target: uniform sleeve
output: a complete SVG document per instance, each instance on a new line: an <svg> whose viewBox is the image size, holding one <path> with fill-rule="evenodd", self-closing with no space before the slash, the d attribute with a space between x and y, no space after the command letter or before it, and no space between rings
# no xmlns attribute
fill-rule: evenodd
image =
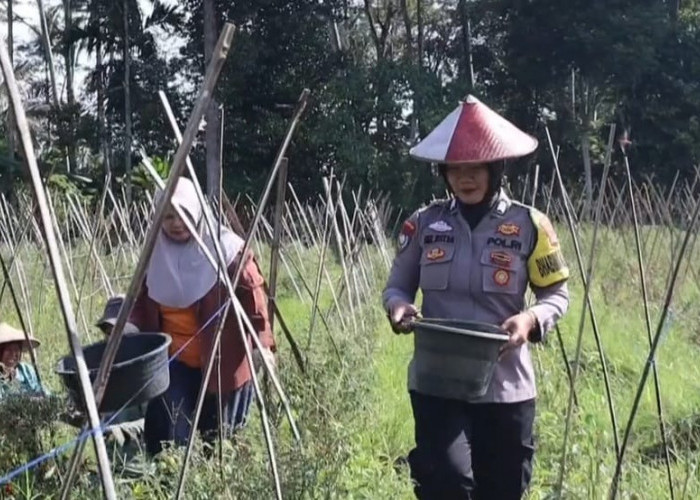
<svg viewBox="0 0 700 500"><path fill-rule="evenodd" d="M569 302L569 295L567 283L570 273L561 250L558 238L549 217L532 208L530 213L536 232L534 248L528 260L528 271L530 286L536 298L536 303L528 309L535 315L537 324L530 340L534 342L542 341L557 322L568 310Z"/></svg>
<svg viewBox="0 0 700 500"><path fill-rule="evenodd" d="M421 250L419 238L420 230L420 211L415 211L403 224L398 239L398 246L397 253L394 259L387 283L382 295L382 299L385 310L389 311L396 302L403 301L410 303L414 302L419 283Z"/></svg>
<svg viewBox="0 0 700 500"><path fill-rule="evenodd" d="M544 288L532 287L534 293L536 298L536 303L528 309L534 314L537 319L537 325L530 339L533 343L542 341L568 309L569 301L569 294L566 281Z"/></svg>
<svg viewBox="0 0 700 500"><path fill-rule="evenodd" d="M237 289L237 295L253 326L257 333L262 346L266 347L273 351L276 351L276 345L271 328L268 314L267 297L264 286L265 281L255 260L250 254L245 264Z"/></svg>

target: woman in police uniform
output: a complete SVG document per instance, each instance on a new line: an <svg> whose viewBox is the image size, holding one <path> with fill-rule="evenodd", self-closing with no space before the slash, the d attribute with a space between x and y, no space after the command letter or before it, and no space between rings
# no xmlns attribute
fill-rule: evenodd
<svg viewBox="0 0 700 500"><path fill-rule="evenodd" d="M533 431L536 393L534 371L528 347L529 342L540 342L569 307L566 282L569 275L555 232L547 217L535 209L510 200L501 188L505 160L532 154L538 142L470 95L429 135L410 151L415 159L436 163L454 197L436 202L413 213L400 230L399 247L382 299L395 332L410 332L410 321L419 312L413 303L419 287L423 297L421 312L424 317L479 321L501 326L509 335L486 394L475 400L450 399L422 394L420 374L409 364L408 384L415 425L415 447L408 457L418 499L482 499L505 500L521 498L530 482L534 450ZM526 309L525 293L529 286L537 301Z"/></svg>

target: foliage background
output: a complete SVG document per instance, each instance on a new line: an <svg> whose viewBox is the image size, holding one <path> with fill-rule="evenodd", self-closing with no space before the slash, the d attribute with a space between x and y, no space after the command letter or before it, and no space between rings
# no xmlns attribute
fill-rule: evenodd
<svg viewBox="0 0 700 500"><path fill-rule="evenodd" d="M187 0L182 2L82 0L44 2L58 90L54 100L41 29L32 18L17 15L35 3L15 0L2 7L7 22L12 5L14 26L30 33L14 43L14 59L45 171L65 172L67 155L73 171L100 183L108 170L118 179L138 163L138 146L143 145L150 155L169 159L175 147L156 93L165 90L183 128L203 74L205 26L216 34L225 20L239 28L215 95L224 117L222 156L223 179L228 192L251 194L259 192L301 90L311 89L311 102L289 151L290 179L302 201L316 197L322 173L331 169L347 178L346 187L386 192L399 207L414 207L442 189L441 181L431 179L429 168L407 157L409 147L426 134L470 92L540 139L541 146L533 156L510 166L511 181L518 183L539 164L541 182L547 182L553 169L544 127L549 128L568 183L592 193L602 162L610 125L630 134L635 177L653 176L656 183L671 185L676 175L691 176L700 154L699 30L700 7L696 1L628 0L471 0L263 0L255 2L204 0ZM0 171L3 192L10 195L22 177L16 160L21 160L4 97L0 101L1 120ZM218 168L218 153L205 160L205 133L200 134L192 156L202 177ZM205 24L204 5L213 10L213 20Z"/></svg>

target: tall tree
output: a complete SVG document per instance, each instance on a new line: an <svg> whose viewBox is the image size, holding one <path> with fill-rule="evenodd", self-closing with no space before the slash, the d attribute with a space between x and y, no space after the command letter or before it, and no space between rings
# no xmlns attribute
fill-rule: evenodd
<svg viewBox="0 0 700 500"><path fill-rule="evenodd" d="M206 125L205 138L206 152L207 192L211 199L215 199L218 193L221 180L220 149L220 130L221 124L220 120L219 105L216 99L212 99L206 113ZM204 44L205 69L211 60L218 36L218 27L215 0L203 0Z"/></svg>
<svg viewBox="0 0 700 500"><path fill-rule="evenodd" d="M124 99L124 124L125 128L124 139L124 166L126 178L126 193L127 203L131 203L132 194L131 171L132 167L131 160L133 138L132 137L132 119L131 96L131 89L130 66L131 64L129 32L129 0L123 0L122 6L123 12L123 62L124 72L123 77Z"/></svg>
<svg viewBox="0 0 700 500"><path fill-rule="evenodd" d="M6 133L9 159L15 159L15 132L16 128L14 118L12 106L8 106L8 110L6 126ZM7 14L8 51L14 70L14 44L13 27L14 19L13 12L14 0L8 0ZM12 169L9 169L8 181L11 186L14 181L14 177ZM12 190L9 191L11 194Z"/></svg>
<svg viewBox="0 0 700 500"><path fill-rule="evenodd" d="M74 86L75 52L74 46L75 38L75 34L73 30L73 4L72 0L63 0L64 18L64 32L62 45L65 69L66 106L64 109L66 116L65 122L68 126L67 141L68 158L67 167L68 171L76 165L76 145L75 134L77 127L77 118L78 112L75 99Z"/></svg>

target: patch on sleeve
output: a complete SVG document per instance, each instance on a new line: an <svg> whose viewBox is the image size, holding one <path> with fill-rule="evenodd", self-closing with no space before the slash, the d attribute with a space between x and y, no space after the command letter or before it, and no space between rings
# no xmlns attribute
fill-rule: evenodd
<svg viewBox="0 0 700 500"><path fill-rule="evenodd" d="M409 219L403 223L400 233L398 237L398 246L399 252L405 249L408 245L415 234L417 226L415 222Z"/></svg>
<svg viewBox="0 0 700 500"><path fill-rule="evenodd" d="M528 260L528 270L530 282L537 287L547 287L563 281L569 278L570 273L563 254L561 250L559 241L553 226L548 217L535 209L530 209L530 215L536 229L536 243L533 251Z"/></svg>

